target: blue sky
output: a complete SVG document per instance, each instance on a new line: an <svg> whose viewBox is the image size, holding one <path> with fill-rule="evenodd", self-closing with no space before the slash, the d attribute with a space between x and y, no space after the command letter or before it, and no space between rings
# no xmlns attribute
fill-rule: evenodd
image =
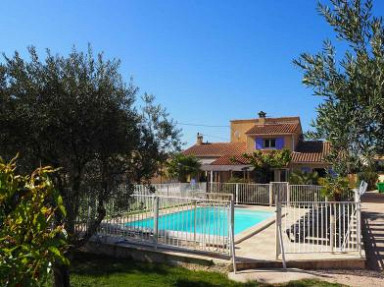
<svg viewBox="0 0 384 287"><path fill-rule="evenodd" d="M141 93L147 92L155 95L158 101L167 108L172 117L179 123L218 126L224 127L211 127L180 125L183 130L183 140L189 144L194 143L197 132L201 132L208 141L225 141L229 139L229 120L234 119L254 118L261 109L270 117L300 115L304 130L308 130L310 120L316 117L316 107L321 99L313 96L311 91L301 84L302 73L291 63L302 52L315 52L321 49L322 41L327 38L334 39L334 33L317 13L315 0L278 0L270 1L254 0L244 1L209 0L191 1L169 0L155 1L134 0L28 1L3 0L1 4L0 35L2 42L0 50L9 55L15 50L25 54L27 45L34 45L42 52L49 47L54 53L67 54L74 45L84 51L90 42L96 52L103 51L107 57L122 59L121 71L127 83L132 76ZM384 1L376 0L374 4L375 14L384 14Z"/></svg>

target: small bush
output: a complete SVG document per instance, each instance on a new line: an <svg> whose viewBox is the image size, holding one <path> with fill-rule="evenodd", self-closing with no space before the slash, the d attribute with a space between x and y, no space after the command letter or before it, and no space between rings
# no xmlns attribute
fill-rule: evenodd
<svg viewBox="0 0 384 287"><path fill-rule="evenodd" d="M23 286L28 287L41 286L46 280L53 263L58 262L69 264L68 260L63 255L66 248L66 232L63 225L55 226L56 216L64 217L66 213L61 196L55 189L49 176L56 171L49 167L41 167L37 169L29 176L24 176L16 173L16 164L14 159L9 163L4 162L0 156L0 286Z"/></svg>
<svg viewBox="0 0 384 287"><path fill-rule="evenodd" d="M358 174L358 183L359 183L363 180L368 183L368 190L372 190L376 189L376 184L378 180L379 177L377 172L373 171L363 171L359 173Z"/></svg>
<svg viewBox="0 0 384 287"><path fill-rule="evenodd" d="M319 183L322 187L321 191L324 196L328 197L329 200L334 201L340 201L346 198L350 195L349 180L348 178L344 177L337 176L333 177L331 176L327 176L329 177L319 179Z"/></svg>
<svg viewBox="0 0 384 287"><path fill-rule="evenodd" d="M289 183L292 184L303 185L307 185L318 184L319 178L319 176L317 172L303 172L299 170L296 170L292 172L289 177Z"/></svg>

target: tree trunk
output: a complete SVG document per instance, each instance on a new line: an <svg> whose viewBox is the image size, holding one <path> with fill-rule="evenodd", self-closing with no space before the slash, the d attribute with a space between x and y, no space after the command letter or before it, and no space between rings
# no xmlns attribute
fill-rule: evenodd
<svg viewBox="0 0 384 287"><path fill-rule="evenodd" d="M56 287L70 287L70 280L69 271L69 267L68 265L58 264L54 264L53 269L53 286Z"/></svg>

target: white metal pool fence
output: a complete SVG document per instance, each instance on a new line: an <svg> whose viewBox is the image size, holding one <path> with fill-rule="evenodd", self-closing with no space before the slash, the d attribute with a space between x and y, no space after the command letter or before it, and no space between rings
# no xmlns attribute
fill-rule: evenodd
<svg viewBox="0 0 384 287"><path fill-rule="evenodd" d="M326 198L322 194L320 185L293 185L286 182L272 182L267 184L237 183L208 183L208 192L216 192L233 194L234 198L235 204L248 204L269 205L271 206L275 204L275 195L279 194L279 199L287 202L308 201L324 201Z"/></svg>
<svg viewBox="0 0 384 287"><path fill-rule="evenodd" d="M118 237L128 242L149 245L155 247L179 248L189 250L221 254L230 256L231 250L233 219L233 202L227 194L225 199L215 199L202 196L188 197L181 197L151 194L134 194L130 196L129 205L125 205L123 209L116 204L110 203L107 209L107 214L100 226L98 234L103 235Z"/></svg>
<svg viewBox="0 0 384 287"><path fill-rule="evenodd" d="M277 256L282 253L282 246L286 254L311 253L342 253L355 252L360 253L361 249L361 213L360 202L328 202L300 201L293 204L285 202L277 204L277 213L276 224L277 229L276 252Z"/></svg>
<svg viewBox="0 0 384 287"><path fill-rule="evenodd" d="M134 185L134 192L138 194L148 193L152 194L153 193L170 196L176 195L178 196L183 195L187 196L194 192L206 192L207 189L205 182L200 183L172 183L162 184L140 185Z"/></svg>
<svg viewBox="0 0 384 287"><path fill-rule="evenodd" d="M228 201L232 199L233 195L228 193L208 192L206 190L206 185L202 184L196 186L192 188L188 185L183 183L179 184L149 185L134 185L133 195L139 196L150 195L150 196L155 195L163 197L164 205L166 205L166 197L172 198L173 197L207 199L224 201ZM169 205L173 205L172 201L170 201Z"/></svg>
<svg viewBox="0 0 384 287"><path fill-rule="evenodd" d="M152 194L183 197L194 197L197 193L227 194L231 194L236 204L275 205L275 195L278 194L281 201L291 202L306 201L325 201L326 197L321 192L322 187L318 185L298 185L290 184L287 182L272 182L267 184L249 183L197 183L193 184L187 183L156 184L150 185L134 185L134 194ZM341 199L347 201L353 199L353 193L346 195Z"/></svg>
<svg viewBox="0 0 384 287"><path fill-rule="evenodd" d="M361 257L362 253L361 210L361 197L366 191L368 186L366 182L362 181L358 189L354 190L352 194L346 195L346 198L350 201L339 201L335 202L323 201L281 201L277 200L276 211L276 260L281 255L283 262L285 262L285 254L320 253L347 253L354 254ZM352 196L354 200L350 200Z"/></svg>
<svg viewBox="0 0 384 287"><path fill-rule="evenodd" d="M277 182L268 184L232 184L210 183L206 186L191 186L180 184L152 185L153 186L135 185L133 192L128 198L111 198L106 206L107 213L99 228L98 238L116 237L128 242L156 247L176 248L184 250L195 251L225 255L231 255L234 261L234 204L247 204L276 205L276 256L287 254L304 253L337 252L360 252L361 228L360 197L355 197L355 201L335 202L329 202L321 195L320 186L308 185L291 185ZM92 215L92 207L98 204L88 202L82 218ZM87 222L83 220L78 227L87 228Z"/></svg>

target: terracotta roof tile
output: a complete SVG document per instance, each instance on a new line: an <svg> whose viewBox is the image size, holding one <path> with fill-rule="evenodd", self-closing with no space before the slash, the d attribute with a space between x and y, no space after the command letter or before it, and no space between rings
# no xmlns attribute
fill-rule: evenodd
<svg viewBox="0 0 384 287"><path fill-rule="evenodd" d="M246 150L246 144L244 143L204 143L200 145L195 144L195 145L187 149L183 152L186 155L204 156L209 157L219 157L224 155L233 154L240 154L245 152Z"/></svg>
<svg viewBox="0 0 384 287"><path fill-rule="evenodd" d="M285 123L283 124L274 124L256 125L254 126L246 132L246 134L251 135L272 135L287 134L291 134L295 132L299 125L299 123Z"/></svg>
<svg viewBox="0 0 384 287"><path fill-rule="evenodd" d="M292 162L295 163L322 162L324 162L324 157L329 154L330 148L330 146L329 142L317 141L304 141L298 144L297 151L292 152Z"/></svg>
<svg viewBox="0 0 384 287"><path fill-rule="evenodd" d="M288 117L270 118L265 118L265 122L268 123L274 124L285 123L299 123L300 121L300 117L296 116L294 117ZM254 122L256 125L259 121L259 118L254 118L256 119L247 119L231 120L231 122Z"/></svg>
<svg viewBox="0 0 384 287"><path fill-rule="evenodd" d="M249 164L249 161L242 156L242 154L238 154L234 155L233 154L231 155L225 155L217 159L210 164L213 165L244 165Z"/></svg>

